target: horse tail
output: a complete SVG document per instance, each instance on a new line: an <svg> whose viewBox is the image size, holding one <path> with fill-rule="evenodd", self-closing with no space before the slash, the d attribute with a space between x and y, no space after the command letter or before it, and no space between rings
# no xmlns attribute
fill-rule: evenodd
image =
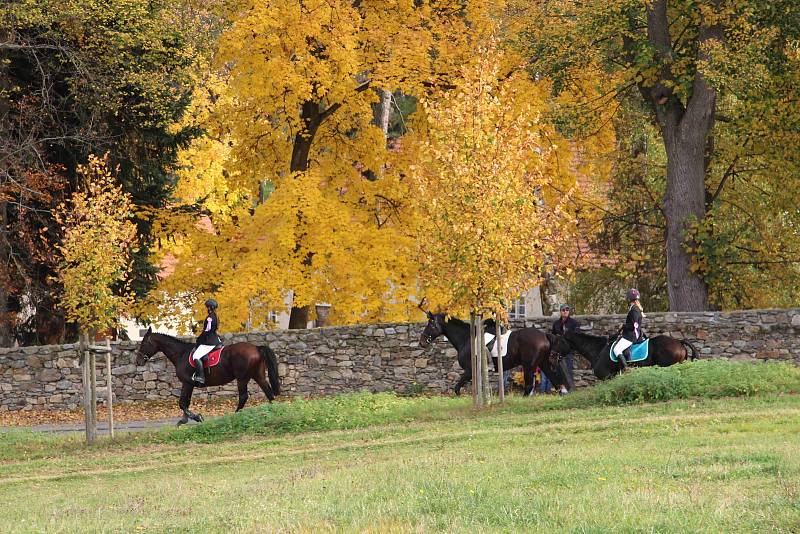
<svg viewBox="0 0 800 534"><path fill-rule="evenodd" d="M273 350L268 346L259 346L258 349L260 354L266 365L268 373L270 384L276 396L280 394L280 380L278 370L277 358Z"/></svg>
<svg viewBox="0 0 800 534"><path fill-rule="evenodd" d="M690 359L692 360L696 360L697 358L697 353L695 348L692 343L685 339L680 339L680 343L686 347L691 350L691 354Z"/></svg>

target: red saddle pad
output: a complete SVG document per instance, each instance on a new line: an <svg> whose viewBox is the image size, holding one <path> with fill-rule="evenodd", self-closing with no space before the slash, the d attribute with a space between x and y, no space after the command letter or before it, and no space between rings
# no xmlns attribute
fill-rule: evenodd
<svg viewBox="0 0 800 534"><path fill-rule="evenodd" d="M220 362L222 352L225 347L221 347L213 350L206 355L207 359L205 363L204 368L205 369L215 366ZM189 358L189 363L191 367L196 367L194 358L192 357L192 353L190 353Z"/></svg>

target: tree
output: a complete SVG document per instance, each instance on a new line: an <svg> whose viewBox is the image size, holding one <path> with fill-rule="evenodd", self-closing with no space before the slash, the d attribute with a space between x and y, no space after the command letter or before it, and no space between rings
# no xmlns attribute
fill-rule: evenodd
<svg viewBox="0 0 800 534"><path fill-rule="evenodd" d="M108 169L108 158L103 159L90 155L88 165L78 167L77 171L85 181L85 191L79 190L72 194L68 203L62 204L56 218L64 234L63 242L57 247L62 256L57 266L59 278L64 289L61 304L68 318L76 322L84 333L94 334L116 326L120 318L128 313L133 302L130 290L131 261L136 237L136 228L132 221L134 209L131 195L123 192Z"/></svg>
<svg viewBox="0 0 800 534"><path fill-rule="evenodd" d="M696 2L671 2L660 0L644 3L623 0L611 2L562 1L533 3L528 15L528 49L534 58L533 72L553 78L556 91L577 94L584 134L595 120L592 110L605 100L625 104L625 100L635 97L647 106L652 121L657 124L666 159L662 209L665 223L667 292L670 310L703 310L708 306L709 264L702 259L704 235L696 231L697 225L707 227L706 214L720 201L735 174L748 167L742 163L758 153L743 129L757 118L782 117L780 131L792 130L794 110L790 79L795 71L796 44L799 28L796 3L709 0ZM603 82L604 98L593 100L580 97L578 79L585 79L586 73ZM756 81L746 89L741 80ZM734 142L726 148L720 147L720 141Z"/></svg>
<svg viewBox="0 0 800 534"><path fill-rule="evenodd" d="M403 175L408 154L389 151L382 126L375 125L373 107L385 91L402 90L404 94L417 97L449 83L451 72L470 57L465 36L485 25L482 2L463 3L443 1L377 3L347 0L298 2L286 1L255 2L242 0L227 11L232 24L220 39L217 61L221 86L213 95L199 95L196 104L209 110L203 122L212 141L194 151L212 150L225 154L224 163L206 183L220 186L209 198L218 199L222 190L243 201L218 210L208 206L211 226L199 231L190 220L161 222L166 233L173 232L178 245L169 249L179 260L177 271L161 284L160 305L163 316L177 312L176 300L202 302L201 294L215 293L231 329L242 328L257 305L260 311L283 308L286 294L292 293L290 328L306 327L311 303L332 302L331 321L342 323L409 316L408 298L416 292L416 268L411 260L413 215L407 209L408 188ZM254 207L257 189L266 179L275 186L264 203ZM204 196L186 191L185 204L203 202ZM209 160L198 152L193 157Z"/></svg>
<svg viewBox="0 0 800 534"><path fill-rule="evenodd" d="M68 320L73 321L79 326L84 370L83 386L87 441L92 444L96 432L96 388L94 355L87 352L89 342L100 332L116 327L121 317L129 312L133 303L133 296L130 291L133 245L136 239L136 227L132 220L134 207L131 195L124 193L108 170L108 158L101 159L90 154L88 166L78 166L77 172L84 179L83 188L72 194L68 203L60 205L56 218L64 234L63 242L57 247L61 255L57 268L59 280L63 289L61 305Z"/></svg>
<svg viewBox="0 0 800 534"><path fill-rule="evenodd" d="M188 102L194 80L189 75L203 49L198 32L192 30L200 23L178 3L158 1L99 2L95 0L25 0L4 3L0 9L0 154L4 171L0 178L0 218L7 223L0 228L0 343L9 343L9 330L23 342L59 342L65 326L53 300L60 291L51 254L47 254L61 239L51 214L59 203L78 187L77 166L87 161L88 154L108 152L111 166L119 168L119 179L141 210L165 208L173 186L173 169L177 150L198 132L174 127ZM150 217L138 217L139 243L135 256L136 274L131 286L142 295L155 283L155 268L149 263ZM28 325L14 324L14 319L24 303L34 311Z"/></svg>
<svg viewBox="0 0 800 534"><path fill-rule="evenodd" d="M556 153L551 147L562 141L551 126L542 121L542 112L548 108L546 94L526 77L508 73L502 69L506 61L494 42L476 52L477 60L465 67L455 89L446 96L422 101L428 126L426 138L420 142L419 162L412 166L411 175L421 223L417 238L422 291L433 307L452 313L468 310L480 326L480 318L486 309L502 313L517 296L538 284L544 263L569 236L573 223L566 209L570 195L561 195L550 186L558 183Z"/></svg>

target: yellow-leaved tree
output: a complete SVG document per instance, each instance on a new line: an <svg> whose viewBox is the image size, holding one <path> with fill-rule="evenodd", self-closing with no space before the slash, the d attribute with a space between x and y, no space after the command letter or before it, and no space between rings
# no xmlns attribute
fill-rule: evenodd
<svg viewBox="0 0 800 534"><path fill-rule="evenodd" d="M499 326L511 301L539 283L545 261L562 247L575 223L566 210L570 197L551 186L561 183L553 161L561 140L552 127L542 121L542 112L548 108L540 88L525 75L506 71L507 58L493 39L476 53L477 61L465 66L457 88L444 98L425 100L423 104L428 123L427 135L419 149L419 161L411 169L421 223L418 233L418 258L423 293L434 308L453 314L469 310L473 325L471 329L473 353L473 376L477 380L476 405L488 404L488 374L482 348L482 315L486 310L494 311Z"/></svg>
<svg viewBox="0 0 800 534"><path fill-rule="evenodd" d="M133 295L128 285L131 272L131 256L136 238L136 227L132 221L134 207L131 196L123 191L108 167L108 159L90 155L87 164L78 166L77 173L82 180L82 187L73 193L68 202L60 205L55 217L63 232L63 239L57 247L61 257L57 267L59 280L64 288L60 301L67 319L79 325L83 368L84 407L87 442L91 444L96 436L96 399L95 358L93 352L86 352L89 341L96 334L118 325L120 317L130 313L133 302Z"/></svg>
<svg viewBox="0 0 800 534"><path fill-rule="evenodd" d="M570 239L574 221L568 210L570 191L565 192L557 170L562 166L555 160L560 143L567 144L541 116L547 108L545 95L535 82L520 74L504 75L501 70L504 55L493 42L477 52L478 61L464 68L459 87L445 98L426 100L423 104L428 123L427 139L421 142L418 162L411 170L420 217L418 258L423 292L432 306L453 313L503 308L525 291L539 284L543 263Z"/></svg>
<svg viewBox="0 0 800 534"><path fill-rule="evenodd" d="M159 221L162 232L175 238L168 250L176 257L177 267L154 295L162 314L183 320L184 328L190 324L191 313L180 313L181 304L196 304L212 293L220 304L222 328L232 330L259 326L268 311L284 309L287 295L292 294L290 328L305 328L312 303L332 302L331 320L338 324L406 318L416 309L407 302L417 291L417 271L414 256L413 213L408 208L409 187L404 175L409 147L399 154L390 150L375 109L394 90L419 97L450 84L457 66L468 62L473 50L467 41L488 25L487 1L455 2L448 0L369 2L347 0L269 1L241 0L228 3L229 29L221 36L216 62L218 84L202 90L195 104L206 111L194 114L209 135L189 148L178 189L183 206L199 206L207 216L199 226L196 220ZM270 195L264 194L264 183L270 184Z"/></svg>
<svg viewBox="0 0 800 534"><path fill-rule="evenodd" d="M117 326L121 316L130 312L133 301L127 285L130 273L132 248L136 237L136 228L132 220L134 208L131 197L116 183L105 159L90 154L87 165L78 166L78 174L83 179L84 188L74 192L68 202L61 204L55 216L65 236L58 249L62 257L58 264L58 275L64 291L60 301L68 319L78 324L83 334L94 334Z"/></svg>

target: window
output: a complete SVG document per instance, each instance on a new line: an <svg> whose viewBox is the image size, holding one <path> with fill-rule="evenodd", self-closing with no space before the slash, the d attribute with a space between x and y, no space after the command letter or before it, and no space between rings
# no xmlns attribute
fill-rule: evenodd
<svg viewBox="0 0 800 534"><path fill-rule="evenodd" d="M274 323L278 323L279 321L279 316L277 311L270 311L267 318L269 322Z"/></svg>
<svg viewBox="0 0 800 534"><path fill-rule="evenodd" d="M509 310L509 319L522 319L526 318L526 305L525 296L522 296L515 300Z"/></svg>

